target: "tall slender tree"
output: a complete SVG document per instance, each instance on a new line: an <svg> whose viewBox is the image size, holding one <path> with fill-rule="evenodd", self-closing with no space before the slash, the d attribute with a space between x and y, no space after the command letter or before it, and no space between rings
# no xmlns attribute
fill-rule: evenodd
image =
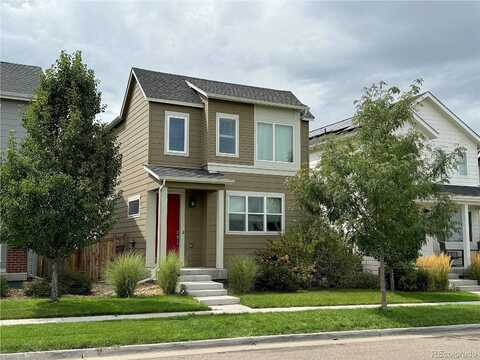
<svg viewBox="0 0 480 360"><path fill-rule="evenodd" d="M51 300L59 299L58 286L58 267L61 262L75 251L98 241L111 228L113 207L116 197L115 188L120 170L121 160L115 138L105 125L95 119L104 109L94 72L83 63L81 53L68 54L62 51L56 63L46 71L35 94L35 99L27 108L23 121L27 134L21 147L10 140L7 155L0 167L0 237L10 245L29 247L36 253L50 259L52 264L51 283Z"/></svg>
<svg viewBox="0 0 480 360"><path fill-rule="evenodd" d="M440 191L439 183L447 183L450 171L455 167L461 148L448 153L440 149L430 149L421 133L416 130L413 109L420 90L421 80L417 80L403 93L396 87L388 87L383 82L366 89L360 100L356 102L356 113L353 120L359 127L355 134L338 139L332 139L321 146L321 159L316 169L301 173L289 183L296 193L303 208L311 214L328 217L332 224L346 235L364 255L375 257L380 263L379 274L382 309L387 307L385 273L385 264L394 264L400 261L412 261L417 257L427 235L438 234L438 228L447 233L452 226L451 215L453 207L448 197Z"/></svg>

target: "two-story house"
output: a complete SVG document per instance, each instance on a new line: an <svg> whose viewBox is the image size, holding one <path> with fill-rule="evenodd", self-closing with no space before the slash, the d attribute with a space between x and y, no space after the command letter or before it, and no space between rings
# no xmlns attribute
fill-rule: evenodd
<svg viewBox="0 0 480 360"><path fill-rule="evenodd" d="M476 133L437 98L430 92L426 92L416 99L413 126L424 135L429 145L433 148L439 148L450 151L459 146L464 148L465 150L456 170L452 173L448 184L443 184L442 189L451 196L452 201L457 205L457 210L453 215L460 228L445 242L445 250L452 258L454 267L460 271L466 268L470 265L471 254L480 250L480 185L478 158L480 143L480 136ZM351 118L319 128L310 132L310 167L315 167L320 158L321 152L321 143L331 136L350 136L357 128ZM422 250L423 255L429 255L440 252L441 246L435 238L428 238L426 243ZM367 268L376 268L375 263L367 260Z"/></svg>
<svg viewBox="0 0 480 360"><path fill-rule="evenodd" d="M25 130L22 126L22 118L26 107L33 97L34 92L39 83L42 72L41 67L5 62L0 62L0 157L3 156L8 145L8 139L11 133L20 144L25 135ZM13 281L24 280L35 272L35 257L33 253L22 248L12 247L0 243L0 275L4 276L9 280Z"/></svg>
<svg viewBox="0 0 480 360"><path fill-rule="evenodd" d="M251 254L264 246L267 240L277 237L297 218L295 199L286 189L285 180L296 173L302 165L308 166L308 126L313 117L292 92L222 82L133 68L130 74L120 114L110 125L117 136L123 158L119 189L120 197L115 215L116 222L111 234L126 235L134 247L145 254L147 268L154 269L169 251L178 253L184 267L213 268L212 277L225 278L225 264L229 256Z"/></svg>

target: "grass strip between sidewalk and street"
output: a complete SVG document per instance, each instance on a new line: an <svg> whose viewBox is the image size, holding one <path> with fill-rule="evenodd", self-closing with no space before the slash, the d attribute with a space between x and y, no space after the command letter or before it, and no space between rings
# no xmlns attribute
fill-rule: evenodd
<svg viewBox="0 0 480 360"><path fill-rule="evenodd" d="M187 296L168 296L151 296L127 298L106 297L66 296L62 297L60 301L52 303L47 299L4 299L0 300L0 320L13 319L38 318L105 315L172 312L197 311L208 310L208 307Z"/></svg>
<svg viewBox="0 0 480 360"><path fill-rule="evenodd" d="M262 292L240 295L241 304L254 308L296 307L311 306L377 304L380 302L380 294L379 290L354 290L356 289L346 290L341 289L337 290L313 290L288 293ZM457 291L431 292L397 292L393 293L389 291L387 294L388 303L394 304L405 303L422 303L476 301L480 301L480 296L474 293Z"/></svg>
<svg viewBox="0 0 480 360"><path fill-rule="evenodd" d="M392 308L385 311L378 309L359 309L323 310L287 313L271 313L188 316L162 319L130 320L78 323L9 326L1 328L1 340L0 349L1 353L79 348L104 347L116 345L139 344L226 338L281 334L308 333L328 331L416 327L446 325L480 323L480 305L439 305L435 306Z"/></svg>

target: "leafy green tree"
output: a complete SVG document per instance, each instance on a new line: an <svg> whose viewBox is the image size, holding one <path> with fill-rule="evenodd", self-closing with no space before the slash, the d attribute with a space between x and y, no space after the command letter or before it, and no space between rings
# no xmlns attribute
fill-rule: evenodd
<svg viewBox="0 0 480 360"><path fill-rule="evenodd" d="M402 92L396 87L388 87L383 82L366 89L360 100L356 102L356 113L353 120L360 128L353 135L332 139L321 145L321 159L315 170L302 172L290 181L290 186L296 194L303 209L312 215L326 216L335 227L351 240L357 249L365 255L375 257L380 263L379 272L382 308L386 308L385 265L403 261L413 261L418 255L427 235L436 235L439 229L448 232L451 225L452 204L447 196L440 191L439 183L447 183L450 171L456 166L461 149L448 153L442 150L430 148L421 133L415 130L413 109L422 82L418 80L410 86L408 91Z"/></svg>
<svg viewBox="0 0 480 360"><path fill-rule="evenodd" d="M83 64L80 51L70 55L62 51L58 60L43 76L34 100L27 109L23 121L27 134L22 146L18 147L11 138L6 157L0 166L0 237L9 244L26 247L51 260L52 265L51 288L51 300L58 300L58 268L62 261L76 250L100 240L112 225L112 213L116 197L115 188L121 165L121 160L115 138L105 125L96 120L96 116L105 110L101 103L101 95L93 71Z"/></svg>

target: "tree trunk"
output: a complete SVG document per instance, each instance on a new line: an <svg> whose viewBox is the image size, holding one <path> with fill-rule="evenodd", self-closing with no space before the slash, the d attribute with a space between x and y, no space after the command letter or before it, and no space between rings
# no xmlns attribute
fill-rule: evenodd
<svg viewBox="0 0 480 360"><path fill-rule="evenodd" d="M387 307L386 289L385 268L385 263L383 259L380 260L379 274L379 278L381 294L381 309L385 310Z"/></svg>
<svg viewBox="0 0 480 360"><path fill-rule="evenodd" d="M58 263L57 259L53 259L52 264L51 288L50 299L53 303L54 302L58 301L59 296L58 287Z"/></svg>
<svg viewBox="0 0 480 360"><path fill-rule="evenodd" d="M395 292L395 285L394 272L393 267L390 271L390 290L393 292Z"/></svg>

